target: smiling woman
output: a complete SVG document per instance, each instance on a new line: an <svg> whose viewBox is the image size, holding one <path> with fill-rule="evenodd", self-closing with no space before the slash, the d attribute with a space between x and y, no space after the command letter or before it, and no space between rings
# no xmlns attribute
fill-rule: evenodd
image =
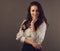
<svg viewBox="0 0 60 51"><path fill-rule="evenodd" d="M32 19L37 19L39 15L38 7L35 5L33 7L32 5L30 11Z"/></svg>
<svg viewBox="0 0 60 51"><path fill-rule="evenodd" d="M40 3L39 3L35 1L31 2L31 4L29 5L27 17L25 20L24 19L21 25L20 29L16 36L16 40L19 40L24 43L22 50L23 51L41 51L42 49L42 45L41 45L44 39L47 27L48 23L47 24L47 19L45 17L41 6Z"/></svg>
<svg viewBox="0 0 60 51"><path fill-rule="evenodd" d="M32 19L31 26L31 30L34 31L34 26L33 25L38 19L39 14L38 7L35 5L31 6L31 7L30 11ZM32 26L33 26L33 27L32 28Z"/></svg>

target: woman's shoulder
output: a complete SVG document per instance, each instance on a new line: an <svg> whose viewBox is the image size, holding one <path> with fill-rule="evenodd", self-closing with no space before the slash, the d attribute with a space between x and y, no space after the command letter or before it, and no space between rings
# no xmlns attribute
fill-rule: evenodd
<svg viewBox="0 0 60 51"><path fill-rule="evenodd" d="M22 24L27 21L25 20L27 19L24 19L21 24Z"/></svg>
<svg viewBox="0 0 60 51"><path fill-rule="evenodd" d="M42 25L46 26L47 25L45 21L43 21Z"/></svg>
<svg viewBox="0 0 60 51"><path fill-rule="evenodd" d="M26 19L24 19L21 24L20 27L21 28L25 26L23 25L26 21Z"/></svg>
<svg viewBox="0 0 60 51"><path fill-rule="evenodd" d="M41 28L42 27L47 27L47 25L45 21L43 21L39 27Z"/></svg>

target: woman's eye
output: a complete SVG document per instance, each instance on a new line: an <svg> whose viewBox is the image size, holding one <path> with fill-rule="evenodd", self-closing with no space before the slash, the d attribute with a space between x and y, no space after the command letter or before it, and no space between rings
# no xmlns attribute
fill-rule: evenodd
<svg viewBox="0 0 60 51"><path fill-rule="evenodd" d="M31 11L34 12L34 10Z"/></svg>
<svg viewBox="0 0 60 51"><path fill-rule="evenodd" d="M38 12L38 10L35 11Z"/></svg>

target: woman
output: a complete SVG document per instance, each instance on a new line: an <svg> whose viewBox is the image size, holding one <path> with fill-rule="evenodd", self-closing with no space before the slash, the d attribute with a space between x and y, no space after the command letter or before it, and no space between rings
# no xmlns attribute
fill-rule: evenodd
<svg viewBox="0 0 60 51"><path fill-rule="evenodd" d="M27 17L25 20L24 19L20 27L20 29L16 36L16 40L19 40L24 43L22 50L23 51L41 51L42 47L41 45L44 39L47 27L47 19L45 17L41 6L40 3L39 3L35 1L31 2L31 4L29 5Z"/></svg>

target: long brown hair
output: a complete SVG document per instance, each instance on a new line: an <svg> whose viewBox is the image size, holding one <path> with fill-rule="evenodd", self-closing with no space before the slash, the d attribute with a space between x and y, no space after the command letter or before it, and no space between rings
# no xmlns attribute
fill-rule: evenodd
<svg viewBox="0 0 60 51"><path fill-rule="evenodd" d="M31 6L32 6L36 5L38 8L39 14L38 19L34 25L35 27L35 29L36 31L39 26L39 24L40 26L42 22L45 21L46 25L47 23L48 25L47 20L45 17L42 7L40 3L36 1L35 1L31 2L31 3L28 8L28 13L26 19L27 20L23 23L22 30L25 30L29 27L32 20L32 18L30 12ZM25 27L26 28L23 27L24 25Z"/></svg>

